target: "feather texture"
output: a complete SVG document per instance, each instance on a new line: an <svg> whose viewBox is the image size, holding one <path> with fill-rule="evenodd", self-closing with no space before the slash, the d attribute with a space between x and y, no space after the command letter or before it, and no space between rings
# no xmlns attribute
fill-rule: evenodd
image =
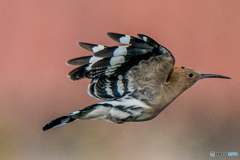
<svg viewBox="0 0 240 160"><path fill-rule="evenodd" d="M108 33L109 38L126 45L122 46L111 46L109 47L102 45L78 42L78 45L87 50L93 52L92 56L88 56L76 58L67 61L67 64L72 65L79 66L68 74L71 80L75 81L84 78L88 78L92 80L88 87L88 94L91 96L101 100L106 100L105 102L101 102L90 106L82 110L74 112L56 119L48 123L42 130L46 130L80 119L106 119L116 123L122 123L130 121L142 121L149 120L155 117L167 104L163 103L159 106L155 108L156 100L155 100L161 93L160 86L166 82L168 75L172 72L174 63L174 58L170 52L151 38L142 34L138 34L138 38L132 36L116 33ZM160 76L162 72L166 75Z"/></svg>

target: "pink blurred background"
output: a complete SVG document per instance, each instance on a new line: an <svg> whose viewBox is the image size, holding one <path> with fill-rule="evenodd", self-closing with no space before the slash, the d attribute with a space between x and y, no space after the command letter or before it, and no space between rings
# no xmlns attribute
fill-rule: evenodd
<svg viewBox="0 0 240 160"><path fill-rule="evenodd" d="M0 7L0 73L1 77L0 84L0 159L5 160L62 160L71 159L92 160L96 159L101 160L112 159L116 160L129 159L150 160L193 159L214 159L209 156L211 151L220 152L240 152L240 125L239 120L240 110L239 103L240 87L239 83L240 75L240 1L236 0L227 1L223 0L198 0L192 1L164 0L101 1L73 0L69 1L63 0L34 1L0 0ZM69 81L66 74L75 67L65 65L66 60L91 54L76 45L78 41L111 45L118 44L107 37L106 32L115 32L133 35L140 33L148 35L169 49L176 58L176 66L192 67L202 73L210 73L226 75L232 78L231 80L217 79L210 79L202 80L185 92L171 104L157 117L151 121L135 123L126 123L121 125L109 123L102 121L79 121L44 132L40 130L50 120L98 102L87 94L87 84L91 81L87 79L75 82ZM214 157L220 159L238 159L239 157Z"/></svg>

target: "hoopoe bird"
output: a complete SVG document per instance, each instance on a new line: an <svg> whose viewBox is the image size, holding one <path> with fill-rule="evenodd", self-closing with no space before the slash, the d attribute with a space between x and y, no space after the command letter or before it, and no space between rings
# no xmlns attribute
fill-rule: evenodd
<svg viewBox="0 0 240 160"><path fill-rule="evenodd" d="M119 124L126 122L135 122L151 120L155 117L183 92L192 86L198 81L205 78L219 78L230 79L229 77L213 74L201 74L194 69L182 67L174 67L175 61L174 57L168 49L161 45L151 38L142 34L138 34L138 38L127 35L115 33L108 33L109 37L116 41L127 45L119 46L113 46L109 47L101 45L78 42L78 45L87 50L93 52L93 56L88 56L72 59L67 62L67 64L72 65L79 66L68 74L71 80L75 81L84 78L88 78L92 80L88 87L88 94L91 96L104 101L96 104L91 105L83 109L58 118L48 123L43 127L43 131L80 119L104 119Z"/></svg>

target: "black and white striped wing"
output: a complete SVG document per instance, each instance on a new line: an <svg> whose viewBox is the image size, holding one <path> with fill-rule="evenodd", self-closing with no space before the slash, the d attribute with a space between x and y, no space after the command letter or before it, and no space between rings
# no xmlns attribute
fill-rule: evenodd
<svg viewBox="0 0 240 160"><path fill-rule="evenodd" d="M105 100L118 99L131 92L128 87L129 79L125 76L132 67L136 65L143 60L147 60L151 57L160 55L170 57L174 60L174 58L170 52L164 47L160 45L155 41L149 37L141 34L137 34L141 39L127 35L114 33L108 33L108 36L114 40L127 45L121 46L113 46L109 47L101 45L94 44L84 43L79 42L78 45L87 50L94 52L92 56L81 57L69 60L66 64L72 65L81 66L71 71L68 75L72 81L83 79L81 78L86 78L93 79L89 86L88 93L92 96L101 99Z"/></svg>

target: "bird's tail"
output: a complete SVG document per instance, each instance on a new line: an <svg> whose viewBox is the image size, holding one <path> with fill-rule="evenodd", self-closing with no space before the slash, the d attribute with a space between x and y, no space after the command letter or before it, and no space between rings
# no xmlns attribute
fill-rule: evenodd
<svg viewBox="0 0 240 160"><path fill-rule="evenodd" d="M43 128L43 131L56 127L63 125L67 123L69 123L79 119L106 119L109 114L110 111L113 106L111 104L107 103L99 103L87 107L82 110L76 111L66 115L53 120L45 125Z"/></svg>
<svg viewBox="0 0 240 160"><path fill-rule="evenodd" d="M139 100L131 97L126 96L126 97L117 100L107 101L101 102L87 107L82 110L76 111L67 115L58 118L48 123L43 127L43 131L72 122L79 119L106 119L118 124L123 123L129 121L143 121L151 119L151 115L150 118L147 111L152 108L151 107Z"/></svg>

